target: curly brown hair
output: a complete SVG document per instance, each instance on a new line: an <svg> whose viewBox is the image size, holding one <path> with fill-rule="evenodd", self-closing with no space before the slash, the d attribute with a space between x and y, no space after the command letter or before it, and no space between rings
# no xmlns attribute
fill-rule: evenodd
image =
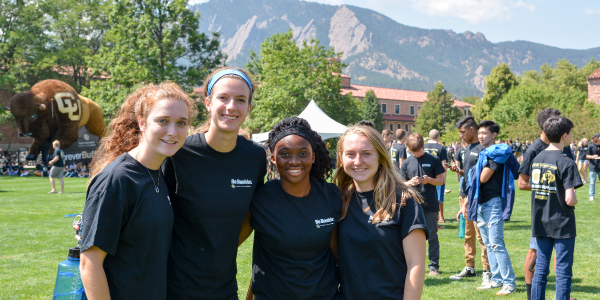
<svg viewBox="0 0 600 300"><path fill-rule="evenodd" d="M188 106L188 119L196 115L194 111L194 106L190 97L175 83L166 81L157 85L150 84L140 87L128 96L122 106L116 118L111 121L107 131L100 141L99 147L90 164L90 180L120 155L133 149L139 145L141 134L140 128L138 122L138 117L145 120L150 113L155 103L160 100L171 99L183 101Z"/></svg>

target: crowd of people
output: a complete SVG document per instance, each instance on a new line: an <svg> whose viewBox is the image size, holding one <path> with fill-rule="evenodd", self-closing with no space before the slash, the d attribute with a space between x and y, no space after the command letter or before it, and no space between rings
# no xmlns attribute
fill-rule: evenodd
<svg viewBox="0 0 600 300"><path fill-rule="evenodd" d="M477 276L475 269L476 239L481 249L482 282L478 290L497 289L497 296L515 293L517 284L510 255L504 243L504 224L511 217L516 189L531 190L532 214L531 250L524 265L529 299L544 299L551 252L556 249L557 299L570 299L575 233L575 189L583 185L570 148L573 123L554 109L544 109L537 119L543 133L535 142L505 144L496 140L501 129L494 121L465 117L456 123L462 142L447 147L441 143L438 130L429 131L427 142L420 133L408 134L405 130L377 132L369 120L350 125L337 144L335 166L324 142L306 120L296 117L285 118L271 129L265 148L237 134L252 107L256 85L246 70L222 68L207 76L203 90L208 120L191 135L187 132L195 107L191 99L174 83L143 86L129 95L100 145L90 167L90 179L81 228L81 276L89 299L237 299L237 249L254 232L251 278L247 299L421 299L425 276L440 276L440 245L437 232L445 221L444 206L448 171L456 173L460 209L456 219L465 218L465 268L449 278L456 280ZM588 146L587 152L577 151L588 160L593 171L591 161L599 156L598 147ZM600 145L600 134L592 139Z"/></svg>

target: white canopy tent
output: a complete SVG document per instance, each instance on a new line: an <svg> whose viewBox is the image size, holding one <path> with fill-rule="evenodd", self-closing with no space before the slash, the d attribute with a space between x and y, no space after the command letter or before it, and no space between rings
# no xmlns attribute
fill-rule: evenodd
<svg viewBox="0 0 600 300"><path fill-rule="evenodd" d="M298 117L305 119L311 126L312 130L316 131L321 137L324 140L341 136L345 131L347 127L337 122L324 113L312 99L305 109ZM252 139L257 142L265 142L268 138L268 132L265 133L253 134Z"/></svg>

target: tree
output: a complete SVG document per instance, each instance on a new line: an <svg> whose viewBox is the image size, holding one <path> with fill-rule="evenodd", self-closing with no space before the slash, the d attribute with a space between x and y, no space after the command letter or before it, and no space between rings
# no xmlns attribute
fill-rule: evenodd
<svg viewBox="0 0 600 300"><path fill-rule="evenodd" d="M44 62L49 67L59 70L63 79L76 89L79 93L82 87L89 87L91 75L87 60L97 53L102 43L105 32L109 30L108 18L107 13L112 2L105 0L47 0L42 3L42 8L46 15L49 23L49 39L48 48L49 52Z"/></svg>
<svg viewBox="0 0 600 300"><path fill-rule="evenodd" d="M250 61L246 66L260 83L256 92L252 111L246 125L252 130L268 131L280 120L287 117L300 114L312 99L322 110L333 119L343 124L347 124L359 121L360 101L350 95L341 95L341 79L339 75L343 65L333 58L341 56L341 53L336 53L333 48L327 49L319 44L319 40L311 39L308 43L304 41L301 48L296 45L291 31L267 37L261 46L260 56L251 51Z"/></svg>
<svg viewBox="0 0 600 300"><path fill-rule="evenodd" d="M381 108L377 98L373 90L368 90L365 94L361 107L360 118L363 120L367 120L371 121L375 124L375 128L378 132L382 131L384 126L383 119L383 113L381 112Z"/></svg>
<svg viewBox="0 0 600 300"><path fill-rule="evenodd" d="M478 104L473 108L473 112L477 119L484 120L491 120L491 113L498 102L511 88L518 85L518 80L510 70L509 66L505 62L492 69L491 74L486 77L486 88L484 96Z"/></svg>
<svg viewBox="0 0 600 300"><path fill-rule="evenodd" d="M177 83L185 90L191 93L194 87L202 85L204 79L213 69L222 65L226 58L219 48L219 35L213 32L212 37L198 31L200 14L190 11L187 6L187 0L158 0L148 1L116 0L108 14L108 21L111 29L106 33L101 47L96 55L89 59L89 65L94 71L95 80L91 81L90 88L83 88L82 94L98 102L104 110L105 119L111 119L116 113L127 95L138 85L149 83L157 83L167 80Z"/></svg>
<svg viewBox="0 0 600 300"><path fill-rule="evenodd" d="M476 105L480 100L480 97L478 96L466 96L468 97L463 97L461 100L464 102Z"/></svg>
<svg viewBox="0 0 600 300"><path fill-rule="evenodd" d="M458 108L454 106L454 96L448 93L446 96L444 104L444 97L441 92L444 88L444 85L440 82L438 82L433 90L427 93L427 100L423 104L415 121L416 125L416 131L426 136L431 129L436 129L443 133L444 123L443 113L445 110L445 115L446 127L453 127L456 122L464 115Z"/></svg>

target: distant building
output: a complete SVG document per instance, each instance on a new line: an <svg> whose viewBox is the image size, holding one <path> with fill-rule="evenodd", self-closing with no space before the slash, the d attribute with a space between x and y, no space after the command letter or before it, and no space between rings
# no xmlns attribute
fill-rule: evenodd
<svg viewBox="0 0 600 300"><path fill-rule="evenodd" d="M597 104L600 104L600 68L599 68L591 74L587 79L588 83L588 97L589 101L591 101Z"/></svg>
<svg viewBox="0 0 600 300"><path fill-rule="evenodd" d="M382 110L384 114L384 128L394 131L398 129L405 129L408 133L412 133L416 118L422 105L427 99L427 92L415 91L367 86L351 84L351 77L341 74L342 87L341 94L346 94L352 92L353 96L363 101L366 92L370 90L374 91ZM466 115L471 115L470 108L475 105L458 100L454 100L454 106L458 107Z"/></svg>

